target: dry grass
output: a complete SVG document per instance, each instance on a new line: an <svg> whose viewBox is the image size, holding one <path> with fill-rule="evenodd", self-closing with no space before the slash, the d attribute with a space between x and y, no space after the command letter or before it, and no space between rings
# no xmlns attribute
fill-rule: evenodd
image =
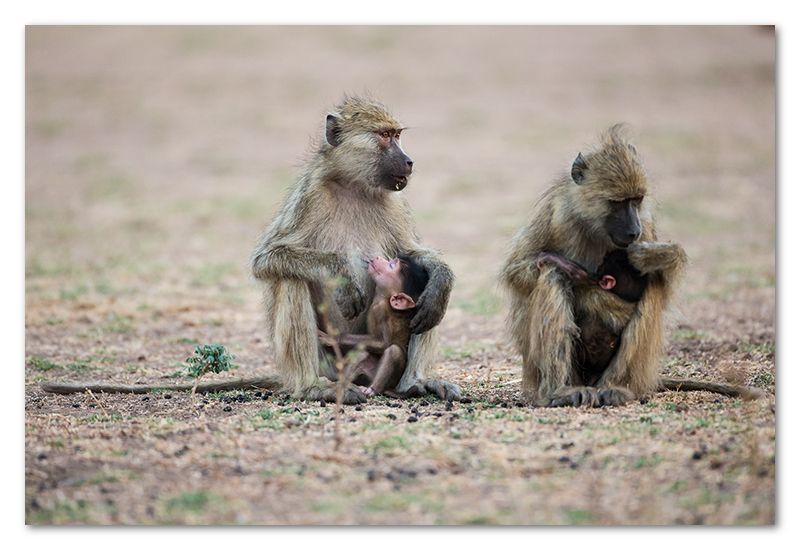
<svg viewBox="0 0 800 550"><path fill-rule="evenodd" d="M775 36L758 27L347 28L29 27L26 32L25 520L32 524L775 524ZM347 91L379 94L409 127L403 141L418 170L407 191L425 243L441 250L459 278L441 332L438 374L461 385L470 402L448 405L437 400L372 400L360 408L344 406L341 451L334 452L332 407L271 396L208 395L206 404L187 396L48 395L36 386L43 379L155 381L180 369L197 344L225 344L241 368L225 376L251 375L272 368L257 291L249 282L246 263L251 247L283 197L304 149L320 127L324 109ZM662 238L683 243L693 263L662 372L711 380L735 380L764 388L769 399L748 403L709 394L662 394L620 409L544 409L519 406L519 358L508 345L492 280L511 236L548 180L603 128L621 120L631 122L662 206Z"/></svg>

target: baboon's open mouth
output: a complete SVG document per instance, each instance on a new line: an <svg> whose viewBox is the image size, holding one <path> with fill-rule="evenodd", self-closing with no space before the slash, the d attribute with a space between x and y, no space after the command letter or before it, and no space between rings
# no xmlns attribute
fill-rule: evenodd
<svg viewBox="0 0 800 550"><path fill-rule="evenodd" d="M399 191L405 188L408 182L408 177L406 176L394 175L390 178L396 190Z"/></svg>

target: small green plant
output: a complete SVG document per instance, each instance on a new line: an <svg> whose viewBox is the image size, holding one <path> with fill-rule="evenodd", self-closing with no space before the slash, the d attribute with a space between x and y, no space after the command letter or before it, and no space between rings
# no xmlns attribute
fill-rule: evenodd
<svg viewBox="0 0 800 550"><path fill-rule="evenodd" d="M190 357L185 361L189 364L184 370L187 376L193 378L199 378L204 375L210 373L218 374L238 367L230 363L231 359L235 359L235 355L228 354L226 348L219 344L202 345L195 345L195 354L199 357Z"/></svg>
<svg viewBox="0 0 800 550"><path fill-rule="evenodd" d="M186 375L196 379L192 392L193 397L201 377L209 372L217 374L224 371L239 368L229 362L236 357L228 353L223 345L213 344L201 346L196 344L195 351L196 357L190 357L185 361L189 364L185 368Z"/></svg>

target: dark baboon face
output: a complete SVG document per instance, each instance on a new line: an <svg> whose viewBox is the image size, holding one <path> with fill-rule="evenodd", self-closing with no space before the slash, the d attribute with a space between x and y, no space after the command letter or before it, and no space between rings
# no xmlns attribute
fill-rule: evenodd
<svg viewBox="0 0 800 550"><path fill-rule="evenodd" d="M405 188L413 168L413 161L404 152L400 143L402 128L389 112L377 104L354 100L343 103L336 114L327 115L325 137L327 144L333 148L332 154L333 162L339 172L343 173L348 180L359 180L371 186L397 192Z"/></svg>
<svg viewBox="0 0 800 550"><path fill-rule="evenodd" d="M593 228L596 235L605 234L616 247L624 248L640 239L642 232L642 225L640 215L648 187L645 173L636 150L632 145L625 143L613 128L603 145L597 150L587 155L578 154L571 168L570 175L578 190L576 194L581 204L580 210L586 226Z"/></svg>
<svg viewBox="0 0 800 550"><path fill-rule="evenodd" d="M404 152L400 144L401 129L385 129L375 132L376 137L381 154L381 159L379 165L379 185L385 189L398 191L404 189L412 172L413 162Z"/></svg>
<svg viewBox="0 0 800 550"><path fill-rule="evenodd" d="M636 197L617 201L608 201L609 207L605 222L605 227L608 234L612 241L615 245L623 248L638 240L641 235L641 224L639 218L639 208L644 197Z"/></svg>

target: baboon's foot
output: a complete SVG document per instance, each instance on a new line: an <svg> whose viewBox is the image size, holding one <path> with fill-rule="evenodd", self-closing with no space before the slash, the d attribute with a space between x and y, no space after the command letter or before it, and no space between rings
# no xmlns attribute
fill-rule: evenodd
<svg viewBox="0 0 800 550"><path fill-rule="evenodd" d="M401 395L406 398L415 397L419 397L431 394L436 396L440 399L446 401L451 401L459 399L461 395L461 391L458 385L439 379L419 380L401 392L391 392L395 395ZM384 392L387 395L391 396L390 392Z"/></svg>
<svg viewBox="0 0 800 550"><path fill-rule="evenodd" d="M612 406L623 406L635 399L634 393L626 388L618 387L611 387L609 388L604 388L599 391L599 396L601 405Z"/></svg>
<svg viewBox="0 0 800 550"><path fill-rule="evenodd" d="M572 406L577 407L599 407L601 403L597 388L592 387L570 387L564 388L553 397L547 406L554 407Z"/></svg>
<svg viewBox="0 0 800 550"><path fill-rule="evenodd" d="M461 395L461 390L459 386L453 383L439 379L429 379L424 381L424 385L427 392L437 395L441 400L448 401L452 401L460 399Z"/></svg>
<svg viewBox="0 0 800 550"><path fill-rule="evenodd" d="M309 401L319 401L323 400L329 403L335 403L337 398L337 389L335 383L331 383L310 388L303 392L300 398ZM351 405L365 403L367 399L363 392L355 384L350 384L343 389L342 404Z"/></svg>

